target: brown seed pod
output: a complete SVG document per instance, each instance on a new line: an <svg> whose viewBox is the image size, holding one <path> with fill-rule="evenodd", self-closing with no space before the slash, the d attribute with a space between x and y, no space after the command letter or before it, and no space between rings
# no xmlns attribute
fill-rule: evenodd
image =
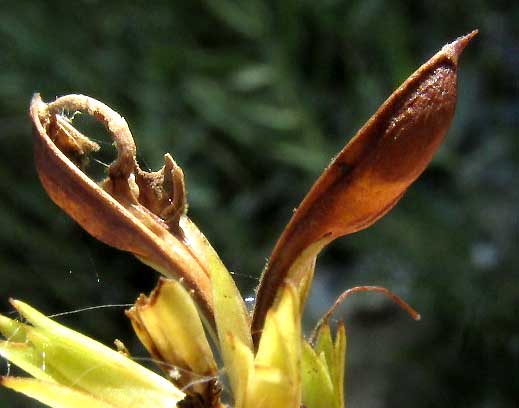
<svg viewBox="0 0 519 408"><path fill-rule="evenodd" d="M367 228L387 213L399 200L408 188L424 170L442 141L449 127L455 111L456 97L457 67L459 55L478 31L473 32L446 45L407 79L381 106L330 164L313 186L296 211L277 243L262 278L258 291L252 326L255 344L258 342L266 313L276 298L280 285L288 278L301 287L307 287L314 267L309 267L305 277L299 271L296 277L290 273L292 267L305 250L316 242L314 258L325 245L338 237Z"/></svg>

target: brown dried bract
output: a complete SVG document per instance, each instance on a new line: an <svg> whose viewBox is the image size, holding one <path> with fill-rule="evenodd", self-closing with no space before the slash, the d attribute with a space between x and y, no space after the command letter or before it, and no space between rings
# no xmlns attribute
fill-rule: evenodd
<svg viewBox="0 0 519 408"><path fill-rule="evenodd" d="M330 164L313 186L295 213L279 239L264 272L258 292L252 327L255 343L259 340L266 313L276 298L280 285L288 278L296 280L295 284L307 286L304 277L290 276L290 270L300 255L314 243L320 242L315 254L325 245L340 236L352 233L368 227L387 213L399 200L407 189L424 170L446 134L454 114L456 99L456 77L458 57L477 31L473 32L445 46L406 80L381 106Z"/></svg>
<svg viewBox="0 0 519 408"><path fill-rule="evenodd" d="M185 286L191 289L208 322L214 325L210 278L204 263L199 261L199 255L185 239L181 225L190 222L186 215L186 197L183 174L170 155L166 153L164 167L158 172L146 172L140 169L136 160L136 148L126 121L119 114L95 99L82 95L68 95L46 105L37 93L31 102L30 113L33 121L35 142L34 146L36 167L42 183L52 200L94 237L112 246L129 252L167 276L181 277ZM64 111L83 111L105 124L117 147L117 158L109 167L108 177L98 184L89 178L82 170L90 152L98 150L98 146L74 128L69 118L64 115Z"/></svg>

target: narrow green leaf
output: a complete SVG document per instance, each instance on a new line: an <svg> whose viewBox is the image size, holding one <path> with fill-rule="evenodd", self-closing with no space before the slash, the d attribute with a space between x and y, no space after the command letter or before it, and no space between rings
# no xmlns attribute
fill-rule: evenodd
<svg viewBox="0 0 519 408"><path fill-rule="evenodd" d="M113 405L102 401L86 393L76 390L51 382L45 382L33 379L12 377L0 377L0 384L35 399L52 408L143 408L146 406L132 405ZM147 407L151 408L151 404Z"/></svg>
<svg viewBox="0 0 519 408"><path fill-rule="evenodd" d="M336 337L334 347L334 363L332 366L332 378L334 383L335 393L337 400L337 406L341 408L345 407L345 398L344 394L346 361L347 339L345 326L343 322L340 322L337 328Z"/></svg>
<svg viewBox="0 0 519 408"><path fill-rule="evenodd" d="M0 333L8 340L12 342L24 342L26 339L26 328L27 326L20 322L9 318L0 314Z"/></svg>
<svg viewBox="0 0 519 408"><path fill-rule="evenodd" d="M25 343L17 343L9 341L2 341L0 344L0 356L11 362L32 376L40 380L51 382L55 381L53 377L46 371L45 360L45 355L40 352L38 352L31 346Z"/></svg>
<svg viewBox="0 0 519 408"><path fill-rule="evenodd" d="M327 325L323 325L318 332L315 346L315 350L318 355L322 353L325 358L327 366L329 370L334 363L334 359L335 357L333 340L332 339L330 327Z"/></svg>
<svg viewBox="0 0 519 408"><path fill-rule="evenodd" d="M336 404L336 399L334 393L334 385L330 376L326 365L307 342L303 340L302 351L302 401L304 406L308 408L319 408L323 407L338 408Z"/></svg>
<svg viewBox="0 0 519 408"><path fill-rule="evenodd" d="M83 335L65 327L53 321L29 306L19 301L12 301L18 312L35 326L27 329L27 344L33 348L35 354L26 354L28 360L23 363L25 366L38 364L36 357L39 353L42 357L42 370L56 381L72 388L86 392L116 406L127 407L149 406L158 407L171 407L184 398L184 394L164 378L141 366L125 356ZM16 357L24 356L20 354Z"/></svg>

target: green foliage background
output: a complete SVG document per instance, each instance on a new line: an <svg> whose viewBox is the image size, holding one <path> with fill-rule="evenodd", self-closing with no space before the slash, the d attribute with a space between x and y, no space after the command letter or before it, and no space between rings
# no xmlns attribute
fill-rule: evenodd
<svg viewBox="0 0 519 408"><path fill-rule="evenodd" d="M317 277L308 312L308 328L342 290L357 284L383 284L408 300L422 313L423 321L417 324L377 295L360 295L348 301L337 317L345 318L349 331L347 396L350 407L509 407L519 405L519 248L518 244L519 140L517 133L519 122L519 6L505 1L304 1L215 0L137 2L84 0L73 2L0 1L0 311L8 313L7 297L21 298L50 314L90 306L133 302L139 292L150 290L158 276L129 256L97 243L50 202L39 183L33 166L28 104L33 92L41 92L45 101L67 93L83 93L101 99L126 117L137 141L143 166L159 169L163 153L170 151L186 173L191 215L213 243L236 276L245 295L251 295L266 258L289 216L326 164L400 82L445 43L478 27L481 32L462 57L458 109L450 134L434 162L395 210L375 226L336 243L319 259ZM119 307L62 316L59 320L108 343L118 336L139 356L145 355L136 343ZM41 406L5 390L0 390L0 406L13 407ZM110 161L110 148L99 160Z"/></svg>

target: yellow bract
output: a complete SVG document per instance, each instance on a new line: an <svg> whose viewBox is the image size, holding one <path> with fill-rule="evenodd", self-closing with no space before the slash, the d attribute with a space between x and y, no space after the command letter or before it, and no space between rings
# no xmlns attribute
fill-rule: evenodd
<svg viewBox="0 0 519 408"><path fill-rule="evenodd" d="M127 313L140 340L176 385L187 388L188 393L192 389L200 394L204 394L205 389L209 382L199 382L206 377L214 376L217 371L216 363L206 337L198 311L190 294L178 281L162 279L149 297L141 295L134 306Z"/></svg>
<svg viewBox="0 0 519 408"><path fill-rule="evenodd" d="M338 326L335 342L333 342L330 328L328 324L322 326L319 330L313 347L305 341L303 344L302 372L303 378L303 403L308 408L319 408L324 406L336 408L340 408L344 407L344 378L346 354L346 334L344 325L341 321ZM326 405L323 401L327 401Z"/></svg>
<svg viewBox="0 0 519 408"><path fill-rule="evenodd" d="M291 284L286 284L282 291L279 301L267 314L266 322L256 356L247 348L233 338L233 351L242 365L236 369L236 374L239 380L235 394L236 402L236 408L299 408L301 403L301 369L300 365L301 347L301 317L297 292Z"/></svg>

